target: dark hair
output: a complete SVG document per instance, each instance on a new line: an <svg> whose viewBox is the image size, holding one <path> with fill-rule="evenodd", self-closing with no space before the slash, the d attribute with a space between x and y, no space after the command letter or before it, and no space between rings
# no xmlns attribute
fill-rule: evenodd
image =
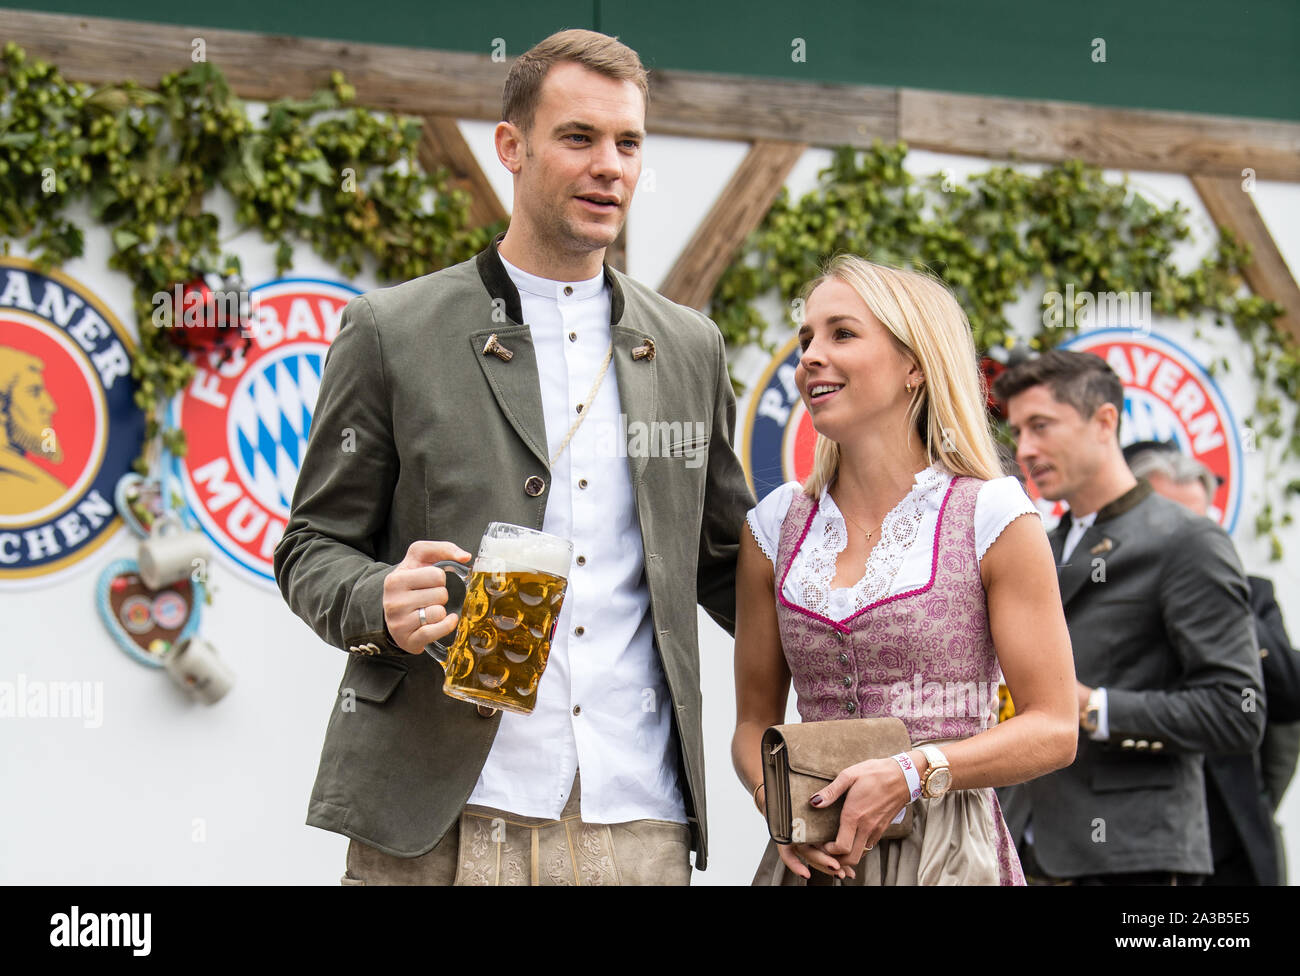
<svg viewBox="0 0 1300 976"><path fill-rule="evenodd" d="M557 63L572 62L616 80L634 82L648 105L648 76L636 52L613 37L585 29L568 29L552 34L518 57L510 68L504 86L502 102L502 119L515 125L526 133L530 130L541 95L542 83L550 68Z"/></svg>
<svg viewBox="0 0 1300 976"><path fill-rule="evenodd" d="M1072 406L1085 419L1091 418L1102 404L1111 403L1122 416L1124 400L1123 386L1118 376L1102 358L1094 354L1066 350L1052 349L1037 357L1007 368L994 382L993 391L995 397L1005 403L1018 394L1038 385L1046 385L1056 401Z"/></svg>

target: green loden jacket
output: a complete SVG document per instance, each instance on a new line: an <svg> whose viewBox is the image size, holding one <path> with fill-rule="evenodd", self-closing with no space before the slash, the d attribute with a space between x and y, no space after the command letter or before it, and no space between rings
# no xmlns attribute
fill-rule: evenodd
<svg viewBox="0 0 1300 976"><path fill-rule="evenodd" d="M329 350L286 530L274 553L275 578L287 603L324 641L348 653L338 698L331 712L306 822L406 858L428 853L459 818L488 754L501 718L442 694L443 671L429 655L410 655L387 640L381 594L385 577L415 540L448 540L473 553L489 521L505 521L541 529L551 483L534 346L517 294L493 243L476 258L424 277L357 297L344 308L340 332ZM708 864L696 602L733 635L738 532L754 500L732 445L736 408L720 332L704 314L675 304L608 266L614 368L629 433L659 425L647 443L667 449L629 451L628 462L643 542L656 648L671 695L684 797L698 869ZM483 351L492 334L514 355L507 361Z"/></svg>

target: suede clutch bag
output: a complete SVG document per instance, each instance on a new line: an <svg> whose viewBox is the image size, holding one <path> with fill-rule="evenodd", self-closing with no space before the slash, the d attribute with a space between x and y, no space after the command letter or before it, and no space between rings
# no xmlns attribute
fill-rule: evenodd
<svg viewBox="0 0 1300 976"><path fill-rule="evenodd" d="M816 792L836 778L843 769L868 759L887 758L912 748L905 724L895 716L877 718L833 720L779 725L766 728L762 740L763 769L768 829L773 840L780 844L797 843L818 844L834 840L839 830L842 798L829 806L813 807L809 801ZM887 825L881 839L897 839L911 832L913 815L910 801L900 822Z"/></svg>

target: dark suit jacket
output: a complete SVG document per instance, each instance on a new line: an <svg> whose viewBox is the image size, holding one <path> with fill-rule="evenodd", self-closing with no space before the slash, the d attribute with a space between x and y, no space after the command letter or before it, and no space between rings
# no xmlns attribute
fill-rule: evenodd
<svg viewBox="0 0 1300 976"><path fill-rule="evenodd" d="M1203 753L1251 752L1261 739L1264 714L1259 660L1244 574L1229 538L1219 526L1152 492L1141 480L1135 488L1101 509L1065 565L1059 562L1070 521L1067 515L1051 535L1078 680L1089 687L1105 687L1108 695L1109 741L1099 742L1082 732L1073 765L1001 793L1008 822L1018 842L1032 811L1035 855L1045 871L1056 877L1151 871L1210 873L1211 863L1202 765Z"/></svg>
<svg viewBox="0 0 1300 976"><path fill-rule="evenodd" d="M1280 885L1277 837L1273 822L1277 785L1270 789L1265 780L1259 751L1250 754L1207 756L1205 762L1207 798L1216 883ZM1250 586L1250 602L1256 626L1267 707L1266 736L1277 733L1279 723L1294 723L1300 716L1300 655L1292 648L1270 580L1252 576L1247 578ZM1291 726L1282 732L1294 740L1296 730Z"/></svg>
<svg viewBox="0 0 1300 976"><path fill-rule="evenodd" d="M443 673L431 656L408 654L387 639L382 604L383 579L415 540L448 540L473 553L489 521L541 527L550 490L530 495L524 484L539 476L549 490L550 475L535 352L516 290L493 245L472 261L350 301L328 357L286 530L274 554L275 577L289 606L326 642L348 653L341 688L355 692L355 710L344 710L342 693L331 713L306 821L404 858L428 853L457 819L477 780L501 720L442 693ZM683 789L698 868L706 867L707 841L696 603L734 633L735 569L740 528L753 497L731 444L736 410L721 335L709 319L606 267L611 293L612 366L628 424L678 424L705 422L706 438L666 445L665 456L627 458L644 549L655 645L669 687ZM508 362L482 352L492 333L515 355ZM651 338L656 355L632 357Z"/></svg>

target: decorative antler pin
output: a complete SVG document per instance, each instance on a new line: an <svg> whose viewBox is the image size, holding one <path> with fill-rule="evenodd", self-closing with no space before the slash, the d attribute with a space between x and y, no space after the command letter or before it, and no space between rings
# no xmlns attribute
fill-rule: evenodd
<svg viewBox="0 0 1300 976"><path fill-rule="evenodd" d="M1094 546L1090 550L1090 554L1097 555L1103 553L1108 552L1113 548L1113 544L1111 538L1105 538L1103 541Z"/></svg>
<svg viewBox="0 0 1300 976"><path fill-rule="evenodd" d="M497 334L493 333L488 338L482 350L482 355L495 355L504 362L509 362L513 357L514 353L500 343Z"/></svg>
<svg viewBox="0 0 1300 976"><path fill-rule="evenodd" d="M653 360L656 354L655 342L652 338L647 338L644 344L633 348L631 353L633 360L641 360L639 359Z"/></svg>

